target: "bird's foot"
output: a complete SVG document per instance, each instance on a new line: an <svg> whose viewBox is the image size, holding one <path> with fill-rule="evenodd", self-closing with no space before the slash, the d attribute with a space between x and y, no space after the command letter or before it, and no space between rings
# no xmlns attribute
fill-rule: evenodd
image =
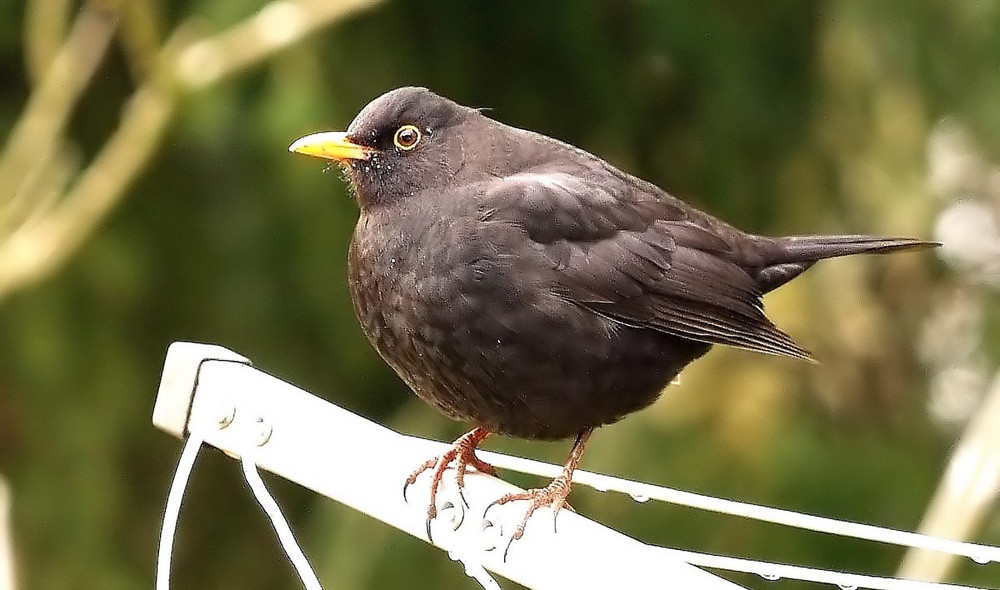
<svg viewBox="0 0 1000 590"><path fill-rule="evenodd" d="M482 473L497 476L495 468L491 465L479 459L475 454L475 449L491 433L488 429L477 427L457 439L451 448L439 457L429 460L423 464L408 477L404 485L403 492L405 501L406 492L410 485L414 484L422 473L433 468L430 496L426 524L427 539L432 541L431 528L431 521L438 515L437 500L437 494L442 482L444 473L453 461L456 472L456 484L462 503L469 507L463 493L466 472L471 467Z"/></svg>
<svg viewBox="0 0 1000 590"><path fill-rule="evenodd" d="M486 511L495 506L500 506L518 500L526 500L530 502L525 515L511 537L504 551L503 560L505 561L513 543L523 537L528 521L536 510L545 506L550 506L553 514L553 532L556 531L556 517L561 509L566 508L573 511L567 500L572 484L572 477L593 430L589 428L579 434L568 457L561 474L554 479L545 488L533 489L522 492L507 494L492 503L487 507Z"/></svg>
<svg viewBox="0 0 1000 590"><path fill-rule="evenodd" d="M523 537L527 523L537 509L547 506L551 507L553 515L553 531L555 531L556 518L560 510L564 508L574 511L567 501L571 489L572 477L572 470L566 469L547 486L543 488L532 489L521 492L507 494L492 503L487 507L487 511L494 506L501 506L508 503L521 500L529 501L527 511L508 542L504 552L503 559L505 561L510 548L513 543Z"/></svg>

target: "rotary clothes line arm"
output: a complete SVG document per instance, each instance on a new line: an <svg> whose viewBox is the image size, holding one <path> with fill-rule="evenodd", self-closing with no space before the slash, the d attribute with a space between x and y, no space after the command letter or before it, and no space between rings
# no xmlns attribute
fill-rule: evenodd
<svg viewBox="0 0 1000 590"><path fill-rule="evenodd" d="M246 358L218 346L175 342L168 351L153 417L154 425L181 438L191 433L234 457L250 455L259 466L427 541L425 522L429 491L428 479L421 479L402 496L403 483L416 465L448 448L446 444L402 435L360 417L252 367ZM485 523L483 515L489 502L519 488L479 473L468 476L464 504L450 478L446 478L440 502L442 513L432 524L434 544L464 562L467 568L479 566L535 589L558 588L659 587L665 584L708 590L739 590L739 586L686 563L674 550L649 546L569 511L560 512L557 530L539 523L503 557L503 552L522 515L518 509L492 508ZM570 560L574 568L552 567Z"/></svg>

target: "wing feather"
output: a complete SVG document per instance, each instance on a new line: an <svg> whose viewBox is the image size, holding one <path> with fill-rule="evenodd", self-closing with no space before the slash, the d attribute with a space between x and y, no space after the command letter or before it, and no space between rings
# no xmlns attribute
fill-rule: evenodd
<svg viewBox="0 0 1000 590"><path fill-rule="evenodd" d="M693 212L665 193L650 194L650 185L637 186L625 177L609 184L607 175L595 175L603 182L589 181L586 175L552 172L514 175L496 183L486 197L500 204L496 217L520 224L555 271L554 286L564 298L623 325L655 330L699 342L728 345L764 353L810 359L810 354L764 316L760 289L755 278L756 269L740 266L739 247L714 231L726 224L709 216Z"/></svg>

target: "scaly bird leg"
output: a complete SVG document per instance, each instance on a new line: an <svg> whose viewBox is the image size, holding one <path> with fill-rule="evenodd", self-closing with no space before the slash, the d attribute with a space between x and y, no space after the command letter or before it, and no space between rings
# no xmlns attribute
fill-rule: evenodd
<svg viewBox="0 0 1000 590"><path fill-rule="evenodd" d="M522 492L507 494L490 504L487 508L503 505L513 501L522 500L530 501L527 512L508 543L503 556L504 562L513 542L523 537L528 520L537 509L546 506L551 506L553 513L553 523L555 527L555 519L559 511L564 507L572 509L568 504L566 499L570 493L573 473L576 469L593 429L586 429L578 435L562 471L546 488L532 489Z"/></svg>
<svg viewBox="0 0 1000 590"><path fill-rule="evenodd" d="M457 439L451 448L439 457L429 460L423 464L407 478L403 489L404 501L406 497L406 491L424 471L434 468L431 484L430 502L426 524L427 539L432 541L431 528L431 522L437 515L437 508L436 503L437 495L444 473L450 464L454 461L456 472L456 482L461 501L468 507L463 491L466 472L470 466L483 473L496 476L496 471L492 466L481 460L475 455L475 451L479 444L492 433L485 428L477 427Z"/></svg>

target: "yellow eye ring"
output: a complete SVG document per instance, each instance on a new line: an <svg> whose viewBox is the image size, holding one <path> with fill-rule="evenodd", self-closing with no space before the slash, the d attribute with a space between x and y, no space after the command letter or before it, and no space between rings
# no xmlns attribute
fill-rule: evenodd
<svg viewBox="0 0 1000 590"><path fill-rule="evenodd" d="M400 127L395 133L393 140L396 147L404 151L408 151L416 147L420 141L422 137L420 130L414 125L407 124Z"/></svg>

